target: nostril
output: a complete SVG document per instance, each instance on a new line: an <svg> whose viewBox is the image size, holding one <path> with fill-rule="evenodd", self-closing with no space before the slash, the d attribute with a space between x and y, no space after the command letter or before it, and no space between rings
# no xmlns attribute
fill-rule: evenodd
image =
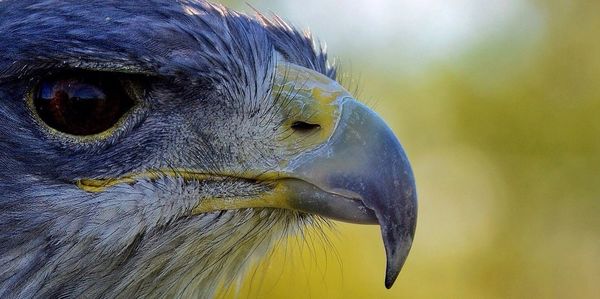
<svg viewBox="0 0 600 299"><path fill-rule="evenodd" d="M295 121L291 126L292 129L299 132L308 132L320 129L322 127L318 124L314 124L301 121Z"/></svg>

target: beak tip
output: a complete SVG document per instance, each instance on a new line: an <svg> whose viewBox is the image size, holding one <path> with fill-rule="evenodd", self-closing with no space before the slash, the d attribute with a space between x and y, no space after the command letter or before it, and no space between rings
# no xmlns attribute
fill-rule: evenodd
<svg viewBox="0 0 600 299"><path fill-rule="evenodd" d="M385 285L386 288L389 289L392 287L400 273L403 266L404 262L403 260L399 262L397 261L391 260L389 259L386 266Z"/></svg>
<svg viewBox="0 0 600 299"><path fill-rule="evenodd" d="M402 268L405 260L399 261L401 262L396 261L388 260L386 268L385 283L385 288L390 289L393 285L397 279Z"/></svg>
<svg viewBox="0 0 600 299"><path fill-rule="evenodd" d="M385 281L385 285L386 289L391 289L399 273L400 272L394 272L396 273L391 272L387 272L386 274Z"/></svg>
<svg viewBox="0 0 600 299"><path fill-rule="evenodd" d="M396 234L391 234L385 230L383 234L387 260L386 265L385 286L388 290L392 287L400 273L405 263L411 248L414 234L413 232L398 239ZM387 228L387 225L382 228Z"/></svg>

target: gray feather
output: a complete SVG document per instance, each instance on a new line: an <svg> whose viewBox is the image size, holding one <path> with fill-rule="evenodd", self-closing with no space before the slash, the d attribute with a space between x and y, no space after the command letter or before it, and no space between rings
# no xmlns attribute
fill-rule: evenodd
<svg viewBox="0 0 600 299"><path fill-rule="evenodd" d="M278 18L271 20L262 15L252 18L217 5L193 1L57 1L6 0L0 3L0 166L0 297L38 298L55 297L121 297L210 296L220 283L230 283L253 256L264 252L272 243L314 221L307 215L275 210L239 210L191 216L191 210L198 199L224 193L251 194L270 187L240 182L201 182L187 185L169 178L121 186L109 192L92 194L76 188L73 182L81 178L114 177L146 169L193 165L208 172L217 172L224 167L235 167L242 171L250 165L268 166L278 162L278 145L272 136L281 129L281 116L269 114L273 105L270 87L277 52L290 61L334 78L335 70L327 61L327 56L309 35L298 31ZM42 128L25 103L32 85L39 76L66 69L88 70L127 74L141 78L133 87L140 103L126 122L116 133L104 140L80 142L54 136Z"/></svg>

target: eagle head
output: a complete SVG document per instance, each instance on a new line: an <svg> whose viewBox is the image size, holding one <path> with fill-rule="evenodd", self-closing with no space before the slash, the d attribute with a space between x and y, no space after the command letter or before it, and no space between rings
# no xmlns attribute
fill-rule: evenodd
<svg viewBox="0 0 600 299"><path fill-rule="evenodd" d="M114 298L211 296L220 285L230 283L254 256L265 253L276 241L332 219L380 226L387 257L385 285L391 287L410 250L416 223L417 202L412 171L400 143L386 124L336 82L336 70L310 36L291 27L278 17L248 16L202 1L114 1L0 0L0 265L0 297L91 297Z"/></svg>

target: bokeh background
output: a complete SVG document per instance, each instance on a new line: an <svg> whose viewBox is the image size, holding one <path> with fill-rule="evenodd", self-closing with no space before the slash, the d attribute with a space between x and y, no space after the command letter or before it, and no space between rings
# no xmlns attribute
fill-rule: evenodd
<svg viewBox="0 0 600 299"><path fill-rule="evenodd" d="M295 239L277 247L271 257L250 272L248 277L221 297L280 298L599 298L600 288L600 2L585 0L557 1L513 0L492 1L474 0L308 0L298 1L252 0L248 3L260 11L277 13L301 28L307 28L328 45L328 52L337 58L342 67L344 83L388 122L400 138L413 163L420 199L419 220L412 253L392 290L384 289L384 251L377 226L339 224L324 237L317 233ZM243 1L221 1L228 6L251 14L253 10Z"/></svg>

